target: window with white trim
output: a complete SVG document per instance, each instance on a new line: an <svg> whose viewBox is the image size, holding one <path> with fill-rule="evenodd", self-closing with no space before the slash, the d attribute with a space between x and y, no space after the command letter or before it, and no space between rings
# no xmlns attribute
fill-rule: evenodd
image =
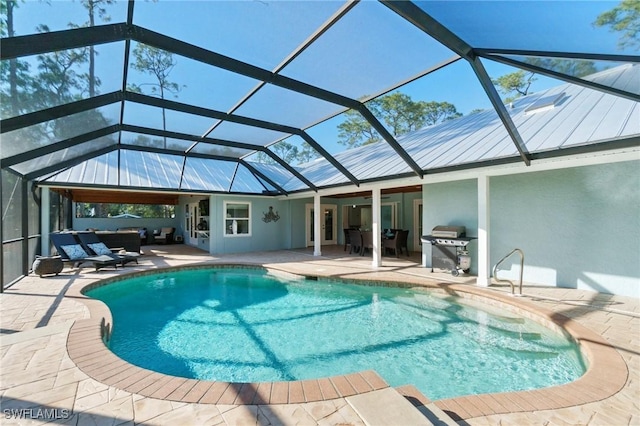
<svg viewBox="0 0 640 426"><path fill-rule="evenodd" d="M225 219L224 224L224 236L251 236L251 203L245 202L224 202L224 215Z"/></svg>

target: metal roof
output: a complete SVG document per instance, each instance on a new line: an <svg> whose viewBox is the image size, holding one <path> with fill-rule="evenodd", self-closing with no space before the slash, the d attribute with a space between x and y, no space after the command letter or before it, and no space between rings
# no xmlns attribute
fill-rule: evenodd
<svg viewBox="0 0 640 426"><path fill-rule="evenodd" d="M617 6L619 2L512 2L364 1L148 2L132 0L105 5L110 22L96 11L89 26L84 2L17 2L12 8L12 27L3 30L0 54L2 60L0 161L2 168L34 180L59 184L163 190L275 195L401 177L507 161L529 162L537 158L634 145L640 132L640 85L638 43L622 43L622 34L592 25L598 15ZM465 103L472 97L484 111L463 110L463 117L398 136L367 102L392 91L408 93L417 100ZM489 76L518 69L530 71L547 80L545 87L506 106ZM356 111L383 138L381 142L345 151L337 143L337 128L347 110ZM140 67L141 49L150 48L171 59L162 95L149 65ZM320 158L299 164L278 149L281 140ZM587 62L595 74L579 75L575 70ZM89 61L87 46L98 52L94 61Z"/></svg>

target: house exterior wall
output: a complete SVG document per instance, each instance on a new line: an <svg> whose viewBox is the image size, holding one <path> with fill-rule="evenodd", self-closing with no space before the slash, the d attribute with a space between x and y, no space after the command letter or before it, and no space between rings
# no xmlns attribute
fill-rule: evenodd
<svg viewBox="0 0 640 426"><path fill-rule="evenodd" d="M279 215L283 217L282 211L287 211L288 238L284 239L280 239L280 243L284 245L275 249L302 248L306 247L306 206L313 203L313 198L301 198L297 199L278 201L281 210ZM397 227L405 229L410 229L413 233L413 200L420 197L420 192L415 193L397 194L389 195L389 198L384 200L384 203L396 203L397 208L396 215ZM344 235L342 231L343 210L342 207L345 206L370 204L372 200L365 200L361 197L347 198L323 198L321 200L321 204L334 204L338 206L337 225L337 236L338 244L344 244ZM409 250L414 250L411 239L410 237L409 246ZM258 199L250 197L246 199ZM274 210L276 209L274 200Z"/></svg>
<svg viewBox="0 0 640 426"><path fill-rule="evenodd" d="M291 218L291 222L290 226L291 232L291 248L302 248L306 247L306 232L305 228L306 224L306 204L313 204L313 198L309 198L307 199L298 199L290 200Z"/></svg>
<svg viewBox="0 0 640 426"><path fill-rule="evenodd" d="M213 240L213 254L235 253L242 252L274 250L291 248L290 206L288 200L281 201L274 198L241 196L213 195L209 208L209 238ZM251 206L251 234L246 236L242 235L230 236L224 233L225 219L224 202L248 202ZM179 222L178 231L186 236L185 225L185 204L197 202L208 197L195 197L181 196L178 208L179 213L177 215ZM265 213L269 212L269 207L273 207L273 213L277 212L280 217L277 221L266 222L262 221ZM199 238L197 246L203 250L210 251L210 241L206 238Z"/></svg>
<svg viewBox="0 0 640 426"><path fill-rule="evenodd" d="M465 180L424 185L423 190L423 233L430 234L432 229L436 226L465 226L467 237L478 237L478 221L477 182L474 178ZM472 260L470 274L477 274L477 244L474 239L467 247ZM423 256L425 267L431 267L431 243L423 244Z"/></svg>
<svg viewBox="0 0 640 426"><path fill-rule="evenodd" d="M421 192L413 192L401 194L401 201L402 211L398 213L400 219L398 223L399 227L400 228L409 230L408 241L408 247L410 251L418 251L422 249L414 244L414 236L419 230L415 227L414 220L414 214L413 210L414 206L414 200L422 198Z"/></svg>
<svg viewBox="0 0 640 426"><path fill-rule="evenodd" d="M543 285L574 288L631 296L640 297L640 217L637 213L640 209L640 161L629 161L617 163L578 167L549 171L490 177L490 262L492 266L514 248L521 248L525 254L524 281ZM467 226L467 236L477 236L477 196L475 179L464 181L425 185L423 198L425 229L430 229L435 225L459 224ZM502 264L499 277L518 281L520 259L515 254ZM477 247L471 243L472 273L477 273ZM430 247L425 247L425 256L430 267Z"/></svg>

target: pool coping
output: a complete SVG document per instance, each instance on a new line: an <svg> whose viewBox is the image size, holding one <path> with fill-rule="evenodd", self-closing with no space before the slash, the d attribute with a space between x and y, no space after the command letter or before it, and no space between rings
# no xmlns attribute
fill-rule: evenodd
<svg viewBox="0 0 640 426"><path fill-rule="evenodd" d="M90 318L76 321L70 329L67 342L67 350L71 359L85 374L106 385L144 396L178 402L189 403L241 405L290 404L331 400L379 390L390 386L375 371L371 370L313 380L281 382L235 383L208 381L171 376L145 369L126 362L109 350L103 339L109 337L112 320L110 309L102 302L85 296L84 291L129 278L178 270L208 268L254 268L301 277L284 269L247 263L215 263L163 268L125 274L81 286L71 286L66 296L78 299L89 308ZM457 421L496 414L559 409L599 401L610 397L622 389L627 381L628 373L627 365L618 351L601 336L568 317L534 305L525 300L484 288L462 284L442 283L419 283L371 277L365 279L351 278L336 278L315 274L314 276L358 284L412 287L445 292L453 296L473 299L510 309L550 327L562 330L577 342L588 364L586 373L575 381L561 385L533 390L464 396L433 401L436 405ZM427 396L414 396L413 401L418 401L417 405L424 405L430 401Z"/></svg>

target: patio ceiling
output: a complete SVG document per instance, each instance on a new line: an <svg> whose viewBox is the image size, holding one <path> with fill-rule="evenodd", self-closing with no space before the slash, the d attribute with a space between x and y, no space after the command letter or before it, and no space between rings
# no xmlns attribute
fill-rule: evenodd
<svg viewBox="0 0 640 426"><path fill-rule="evenodd" d="M639 61L637 46L620 44L620 36L592 25L598 15L617 6L619 2L594 2L587 8L583 2L453 2L449 1L247 2L147 2L130 0L102 6L106 12L94 11L93 26L85 26L83 2L29 2L13 6L9 36L2 38L3 95L0 160L2 168L40 182L62 174L73 185L175 191L279 195L334 186L359 186L363 181L429 174L428 160L419 162L369 105L370 100L436 75L447 75L453 92L462 71L469 74L496 115L500 126L515 149L509 160L529 163L534 158L490 77L489 67L508 65L634 102L640 102L640 89L635 85L619 86L618 79L591 79L576 75L568 65L588 60L596 70ZM377 150L387 165L374 176L360 169L366 158L349 161L337 146L335 126L349 109L356 112L379 134L386 149ZM150 47L174 61L163 71L140 68L141 52ZM312 153L307 164L294 164L279 148L283 142ZM42 79L47 67L66 70L52 81ZM85 46L96 52L95 62L77 58ZM113 23L96 22L107 13ZM93 72L97 83L86 89ZM46 89L56 88L54 97ZM164 77L166 85L157 84Z"/></svg>

